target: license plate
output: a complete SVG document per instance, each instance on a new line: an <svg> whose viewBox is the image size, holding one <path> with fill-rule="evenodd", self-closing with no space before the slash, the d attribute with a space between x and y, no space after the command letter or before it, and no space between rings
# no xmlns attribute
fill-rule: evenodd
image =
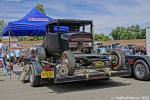
<svg viewBox="0 0 150 100"><path fill-rule="evenodd" d="M53 78L54 76L54 72L52 71L42 71L41 74L41 78Z"/></svg>
<svg viewBox="0 0 150 100"><path fill-rule="evenodd" d="M97 67L100 67L105 66L105 62L101 61L96 61L95 63Z"/></svg>

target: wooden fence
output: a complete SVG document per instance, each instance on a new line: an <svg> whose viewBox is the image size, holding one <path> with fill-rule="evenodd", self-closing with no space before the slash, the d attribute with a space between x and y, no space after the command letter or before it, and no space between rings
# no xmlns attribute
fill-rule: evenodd
<svg viewBox="0 0 150 100"><path fill-rule="evenodd" d="M103 41L101 42L105 45L115 44L113 43L119 43L125 46L125 45L132 44L137 45L141 45L146 46L146 40L144 39L137 39L135 40L113 40L107 41Z"/></svg>
<svg viewBox="0 0 150 100"><path fill-rule="evenodd" d="M135 40L118 40L104 41L100 41L105 45L111 45L109 44L119 43L123 45L132 44L137 45L141 45L145 46L146 44L146 40L144 39L139 39ZM12 41L10 42L22 44L23 48L30 48L31 47L35 44L40 44L44 41L20 41L18 42L16 41ZM8 43L8 41L2 41L2 43Z"/></svg>

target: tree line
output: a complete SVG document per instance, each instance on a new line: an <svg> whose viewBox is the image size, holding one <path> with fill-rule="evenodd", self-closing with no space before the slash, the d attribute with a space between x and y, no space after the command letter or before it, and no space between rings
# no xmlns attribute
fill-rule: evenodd
<svg viewBox="0 0 150 100"><path fill-rule="evenodd" d="M3 20L0 20L0 36L2 33L3 29L6 25L7 24L5 20L1 19Z"/></svg>
<svg viewBox="0 0 150 100"><path fill-rule="evenodd" d="M97 33L93 35L94 40L99 41L104 41L111 40L110 36L106 35L102 34L104 33L99 34Z"/></svg>
<svg viewBox="0 0 150 100"><path fill-rule="evenodd" d="M132 26L124 27L117 27L114 29L112 29L112 33L111 31L110 36L113 36L111 37L115 40L130 39L145 39L146 37L146 28L142 28L138 25L130 25Z"/></svg>
<svg viewBox="0 0 150 100"><path fill-rule="evenodd" d="M104 33L99 34L95 34L94 37L95 40L99 40L104 41L113 39L114 40L120 40L135 39L145 39L146 37L146 28L142 28L138 25L132 25L127 27L119 26L115 27L117 28L112 29L111 33L108 34L110 35L104 35Z"/></svg>

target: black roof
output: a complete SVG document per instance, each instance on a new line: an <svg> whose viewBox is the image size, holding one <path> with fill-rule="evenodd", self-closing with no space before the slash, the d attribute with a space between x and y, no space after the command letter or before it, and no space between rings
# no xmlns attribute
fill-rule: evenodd
<svg viewBox="0 0 150 100"><path fill-rule="evenodd" d="M75 25L74 24L82 26L83 25L88 25L92 24L92 20L87 20L73 19L55 19L50 21L49 20L48 25L57 25L58 22L60 26L61 25L73 25L71 24Z"/></svg>

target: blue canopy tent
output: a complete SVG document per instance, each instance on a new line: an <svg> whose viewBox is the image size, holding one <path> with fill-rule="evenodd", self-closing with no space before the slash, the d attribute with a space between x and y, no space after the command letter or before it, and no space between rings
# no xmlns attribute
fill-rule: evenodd
<svg viewBox="0 0 150 100"><path fill-rule="evenodd" d="M50 18L47 16L41 13L37 8L33 8L28 14L21 19L17 21L11 22L9 22L7 26L3 29L2 36L44 36L46 35L45 30L45 26L48 21L52 20L52 18Z"/></svg>
<svg viewBox="0 0 150 100"><path fill-rule="evenodd" d="M46 34L46 26L47 22L51 21L52 20L54 19L50 18L42 13L36 8L33 8L30 12L21 19L17 21L9 22L7 26L3 29L2 34L2 36L9 36L9 54L10 52L10 36L45 36ZM69 30L68 27L66 27L62 26L61 28L60 26L60 30L68 31ZM56 27L58 26L54 27L54 29L56 32L58 28ZM10 73L10 77L11 79L11 75Z"/></svg>
<svg viewBox="0 0 150 100"><path fill-rule="evenodd" d="M10 53L10 36L45 36L46 34L45 30L46 26L45 26L48 21L52 20L52 18L50 18L47 16L41 13L37 8L33 8L28 14L21 19L17 21L11 22L9 22L7 26L3 29L2 34L2 36L9 36L9 55ZM9 61L9 66L11 63L9 59ZM11 70L10 72L10 79L11 77Z"/></svg>

